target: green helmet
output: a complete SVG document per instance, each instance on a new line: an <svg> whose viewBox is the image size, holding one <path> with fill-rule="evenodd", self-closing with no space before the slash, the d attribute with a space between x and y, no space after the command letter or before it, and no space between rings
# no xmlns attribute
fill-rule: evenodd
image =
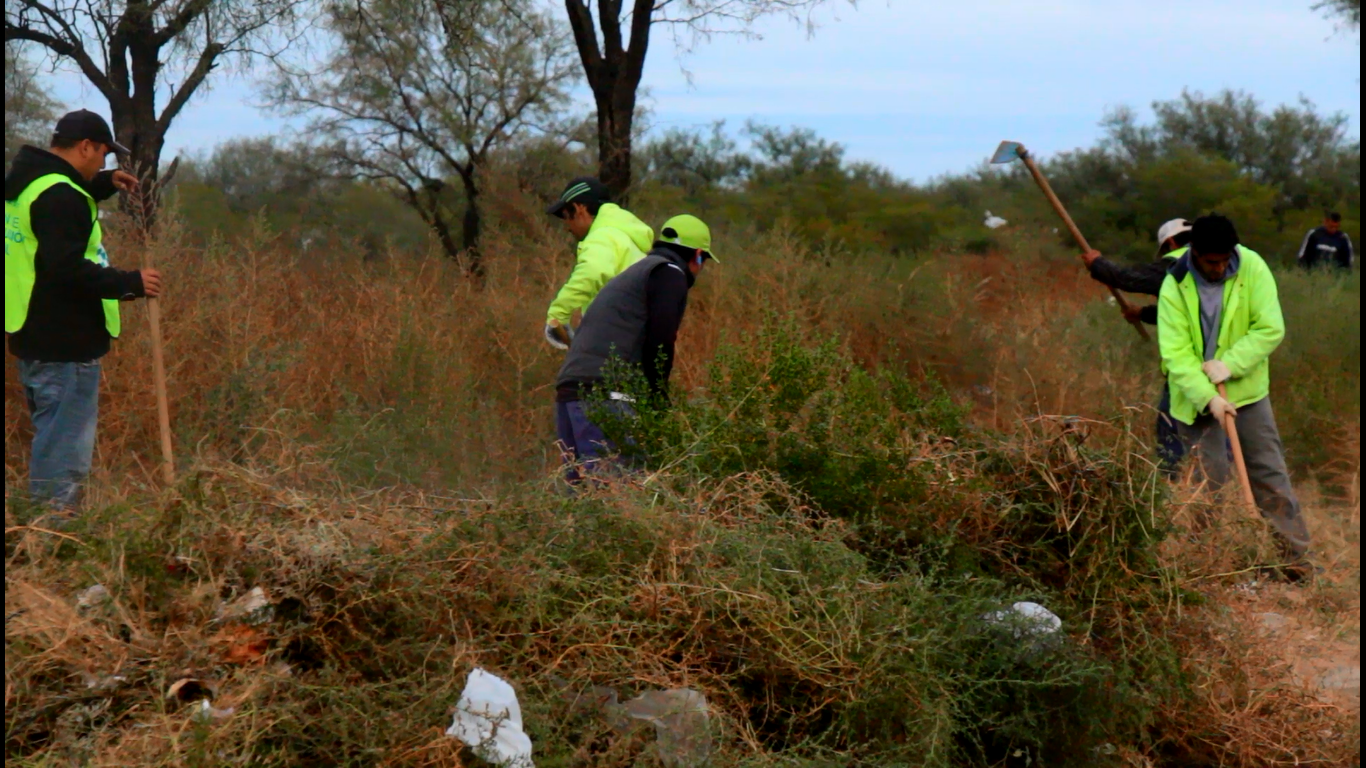
<svg viewBox="0 0 1366 768"><path fill-rule="evenodd" d="M660 240L693 249L700 249L711 259L720 262L711 251L711 236L709 227L700 219L691 215L684 214L672 217L665 222L660 232Z"/></svg>

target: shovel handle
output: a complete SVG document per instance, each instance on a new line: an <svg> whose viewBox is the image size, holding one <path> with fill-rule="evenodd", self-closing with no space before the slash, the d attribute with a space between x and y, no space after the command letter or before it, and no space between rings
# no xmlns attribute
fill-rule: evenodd
<svg viewBox="0 0 1366 768"><path fill-rule="evenodd" d="M1230 442L1236 470L1240 484L1244 503L1251 509L1256 510L1256 504L1237 431L1235 416L1230 416L1225 419L1223 426ZM1227 401L1227 390L1225 384L1221 383L1217 385L1219 395Z"/></svg>
<svg viewBox="0 0 1366 768"><path fill-rule="evenodd" d="M1020 156L1032 176L1083 252L1091 252L1091 247L1042 173L1030 154L1022 150ZM1107 286L1122 312L1127 314L1130 310L1130 305L1120 292L1112 286ZM1139 320L1129 320L1144 341L1150 340L1150 336Z"/></svg>
<svg viewBox="0 0 1366 768"><path fill-rule="evenodd" d="M149 297L145 300L148 312L152 350L154 386L156 400L159 436L162 456L161 469L163 483L169 488L175 484L175 468L170 420L159 299ZM144 176L138 185L129 195L138 214L143 238L142 247L142 267L152 269L150 226L142 184L147 182ZM170 166L166 180L176 172L179 157Z"/></svg>
<svg viewBox="0 0 1366 768"><path fill-rule="evenodd" d="M166 378L159 306L159 301L155 298L147 298L147 305L152 342L154 377L158 422L162 456L162 478L165 485L169 487L175 484L175 475Z"/></svg>

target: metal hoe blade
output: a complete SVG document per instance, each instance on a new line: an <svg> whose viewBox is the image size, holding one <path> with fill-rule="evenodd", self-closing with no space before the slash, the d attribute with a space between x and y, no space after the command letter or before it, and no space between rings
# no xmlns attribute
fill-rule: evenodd
<svg viewBox="0 0 1366 768"><path fill-rule="evenodd" d="M1026 155L1026 151L1021 143L1013 141L1003 141L998 147L990 161L993 164L1002 164L1009 163L1022 158Z"/></svg>

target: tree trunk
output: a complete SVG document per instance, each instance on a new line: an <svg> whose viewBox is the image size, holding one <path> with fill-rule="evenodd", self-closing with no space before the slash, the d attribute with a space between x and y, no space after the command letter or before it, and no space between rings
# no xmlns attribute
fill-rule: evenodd
<svg viewBox="0 0 1366 768"><path fill-rule="evenodd" d="M481 213L478 199L479 193L472 172L463 176L466 207L464 213L462 239L465 270L468 276L481 283L484 276L484 267L479 246L479 239L481 231Z"/></svg>
<svg viewBox="0 0 1366 768"><path fill-rule="evenodd" d="M164 138L157 125L154 112L140 107L135 101L135 106L128 110L114 110L113 120L116 139L132 151L126 159L120 158L120 166L138 177L140 182L138 195L124 202L125 211L134 217L141 227L149 231L155 221L161 191L159 187L159 161L164 142Z"/></svg>
<svg viewBox="0 0 1366 768"><path fill-rule="evenodd" d="M435 231L444 251L449 258L459 263L461 251L457 245L446 221L439 212L424 214L428 223ZM419 212L424 213L423 209L419 207Z"/></svg>
<svg viewBox="0 0 1366 768"><path fill-rule="evenodd" d="M145 234L149 233L155 221L160 194L158 185L160 156L164 145L164 132L157 119L156 100L156 82L160 67L158 46L151 38L154 33L149 26L129 34L128 55L130 68L119 73L127 78L124 83L126 97L111 101L111 116L116 139L130 149L130 156L120 159L121 167L138 177L140 182L138 195L123 197L124 210L131 215Z"/></svg>
<svg viewBox="0 0 1366 768"><path fill-rule="evenodd" d="M566 9L588 83L594 94L597 111L599 150L599 176L617 201L625 203L630 193L632 126L637 91L641 79L648 46L651 20L655 10L655 0L630 0L632 8L628 35L624 41L621 28L622 0L599 0L599 23L603 39L600 46L593 16L586 0L565 0Z"/></svg>
<svg viewBox="0 0 1366 768"><path fill-rule="evenodd" d="M632 125L634 114L635 88L617 86L598 100L599 180L609 188L615 201L624 206L628 203L632 179Z"/></svg>

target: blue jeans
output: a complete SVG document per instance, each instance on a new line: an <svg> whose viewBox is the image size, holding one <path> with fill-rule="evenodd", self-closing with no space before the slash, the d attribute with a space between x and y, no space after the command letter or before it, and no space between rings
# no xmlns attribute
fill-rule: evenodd
<svg viewBox="0 0 1366 768"><path fill-rule="evenodd" d="M581 401L556 403L556 422L557 434L566 468L566 478L572 485L580 482L583 478L615 469L628 469L630 464L619 457L617 447L605 435L601 428L589 420L587 404ZM623 416L630 416L633 412L626 403L611 400L603 406Z"/></svg>
<svg viewBox="0 0 1366 768"><path fill-rule="evenodd" d="M60 508L74 508L91 467L96 432L101 365L98 360L84 363L19 360L19 371L34 429L29 471L29 489L32 499Z"/></svg>

